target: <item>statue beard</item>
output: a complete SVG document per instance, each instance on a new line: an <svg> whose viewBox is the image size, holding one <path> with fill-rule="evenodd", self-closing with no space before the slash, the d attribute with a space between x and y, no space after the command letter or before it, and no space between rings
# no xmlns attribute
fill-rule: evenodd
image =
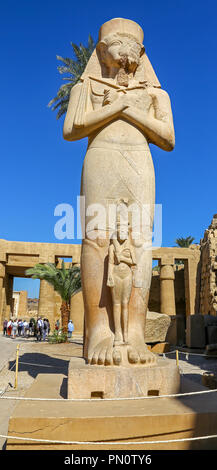
<svg viewBox="0 0 217 470"><path fill-rule="evenodd" d="M134 73L138 65L138 62L133 54L131 55L122 55L119 61L119 65L120 67L117 76L117 81L120 86L125 86L127 87L129 83L129 73Z"/></svg>

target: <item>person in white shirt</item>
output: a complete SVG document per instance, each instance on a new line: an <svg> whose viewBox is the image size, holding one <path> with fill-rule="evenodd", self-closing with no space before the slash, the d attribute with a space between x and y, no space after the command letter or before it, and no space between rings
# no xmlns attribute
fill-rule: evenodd
<svg viewBox="0 0 217 470"><path fill-rule="evenodd" d="M15 320L17 319L13 320L11 324L12 324L12 335L13 339L16 337L18 324L17 320Z"/></svg>

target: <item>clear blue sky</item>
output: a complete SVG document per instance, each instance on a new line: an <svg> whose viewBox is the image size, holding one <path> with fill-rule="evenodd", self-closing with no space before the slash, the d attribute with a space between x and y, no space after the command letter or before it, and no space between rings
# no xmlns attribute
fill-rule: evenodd
<svg viewBox="0 0 217 470"><path fill-rule="evenodd" d="M0 205L0 238L21 241L55 242L54 227L57 220L54 216L55 205L62 203L75 204L80 191L81 170L86 147L86 140L74 143L65 142L62 137L63 120L57 121L54 113L47 106L48 101L55 96L61 82L57 67L56 55L69 56L73 53L69 41L86 44L89 32L96 41L98 30L102 23L114 17L126 17L138 22L144 29L146 50L163 88L169 93L172 104L176 136L176 148L171 154L151 146L156 175L156 202L163 205L163 246L174 246L176 237L192 235L199 241L217 209L216 198L216 187L217 63L216 59L217 41L217 0L157 0L150 2L143 0L126 1L120 0L74 2L70 0L17 0L2 2L0 24L1 54L1 133L0 150L1 154ZM76 242L64 239L61 243Z"/></svg>

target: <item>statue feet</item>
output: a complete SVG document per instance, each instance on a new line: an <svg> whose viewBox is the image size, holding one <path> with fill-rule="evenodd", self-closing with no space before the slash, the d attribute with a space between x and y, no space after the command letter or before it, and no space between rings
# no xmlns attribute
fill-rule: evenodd
<svg viewBox="0 0 217 470"><path fill-rule="evenodd" d="M156 355L151 352L148 348L144 341L144 340L139 341L139 340L134 343L135 342L130 342L129 346L128 347L128 359L129 363L134 364L140 364L148 366L152 366L156 364L157 360Z"/></svg>
<svg viewBox="0 0 217 470"><path fill-rule="evenodd" d="M118 348L113 344L114 342L113 337L107 337L98 343L94 348L90 348L90 352L88 352L88 364L109 365L120 365L122 358L120 350L120 348Z"/></svg>
<svg viewBox="0 0 217 470"><path fill-rule="evenodd" d="M151 366L155 365L157 360L156 355L149 351L147 346L145 343L143 338L135 338L127 343L120 342L112 337L107 337L102 340L96 344L95 348L90 348L90 352L88 354L88 363L92 365L116 366L121 365L125 367L130 364L140 365L147 366Z"/></svg>

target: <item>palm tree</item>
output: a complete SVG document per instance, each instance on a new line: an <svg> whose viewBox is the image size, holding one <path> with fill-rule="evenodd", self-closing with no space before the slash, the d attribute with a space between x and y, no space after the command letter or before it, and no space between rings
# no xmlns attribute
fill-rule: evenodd
<svg viewBox="0 0 217 470"><path fill-rule="evenodd" d="M178 246L184 248L188 248L192 243L195 239L194 237L189 236L185 238L181 237L176 239L175 241Z"/></svg>
<svg viewBox="0 0 217 470"><path fill-rule="evenodd" d="M57 60L61 61L65 65L58 66L57 69L61 75L67 75L66 77L62 77L63 81L68 81L68 83L63 84L59 89L56 96L48 103L48 107L51 107L53 111L58 110L56 118L58 119L66 113L68 105L70 94L71 88L77 83L78 83L82 74L95 47L94 39L89 35L87 48L81 44L78 46L71 42L71 44L75 58L75 61L71 58L64 58L57 55Z"/></svg>
<svg viewBox="0 0 217 470"><path fill-rule="evenodd" d="M68 324L70 313L70 301L71 297L77 293L81 288L81 281L80 268L70 265L68 269L66 269L64 261L62 261L62 268L57 268L55 264L51 263L43 264L38 263L32 268L26 269L26 274L31 276L34 279L38 279L45 280L52 285L55 291L61 296L62 302L60 310L61 310L62 330L66 334L68 329Z"/></svg>

